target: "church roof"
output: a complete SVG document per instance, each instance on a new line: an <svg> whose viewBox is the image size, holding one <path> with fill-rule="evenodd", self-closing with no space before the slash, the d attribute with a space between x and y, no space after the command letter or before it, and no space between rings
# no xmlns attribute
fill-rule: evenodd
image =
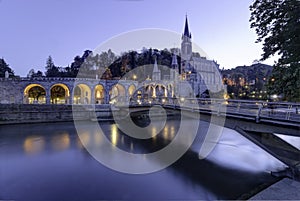
<svg viewBox="0 0 300 201"><path fill-rule="evenodd" d="M188 37L191 38L191 35L189 31L188 22L187 15L186 18L184 31L184 34L183 35Z"/></svg>

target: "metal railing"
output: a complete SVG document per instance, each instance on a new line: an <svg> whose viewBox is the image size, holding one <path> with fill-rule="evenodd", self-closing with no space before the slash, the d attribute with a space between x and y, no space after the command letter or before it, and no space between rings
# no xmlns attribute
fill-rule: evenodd
<svg viewBox="0 0 300 201"><path fill-rule="evenodd" d="M289 122L293 122L300 125L300 103L282 102L255 101L251 100L231 100L207 98L160 98L153 98L145 100L131 101L129 105L132 107L141 106L146 106L159 105L163 106L167 108L190 110L209 113L219 115L237 117L256 120L256 122L265 121L273 121L273 120Z"/></svg>

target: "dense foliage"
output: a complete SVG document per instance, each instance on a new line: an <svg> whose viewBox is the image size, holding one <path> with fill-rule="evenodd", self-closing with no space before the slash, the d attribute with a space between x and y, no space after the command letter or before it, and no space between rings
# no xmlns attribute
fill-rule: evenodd
<svg viewBox="0 0 300 201"><path fill-rule="evenodd" d="M9 77L14 77L14 75L15 77L14 72L5 61L3 58L1 59L0 60L0 77L5 77L5 72L7 71L9 73Z"/></svg>
<svg viewBox="0 0 300 201"><path fill-rule="evenodd" d="M257 42L263 42L263 50L262 61L270 57L270 56L278 54L280 57L275 66L273 72L273 74L269 82L268 86L270 93L277 94L282 94L286 100L300 100L300 0L274 0L270 1L262 0L255 0L253 4L250 6L251 16L250 20L251 24L251 28L255 29L258 37Z"/></svg>
<svg viewBox="0 0 300 201"><path fill-rule="evenodd" d="M46 62L45 73L46 77L77 77L95 78L97 77L103 79L118 79L125 75L129 71L137 67L146 65L154 63L154 54L157 58L158 65L171 66L172 56L171 50L166 49L162 50L152 49L148 49L144 48L141 52L133 51L124 52L121 56L116 56L110 49L106 52L102 52L101 54L95 54L89 50L84 51L83 56L76 56L70 66L66 67L59 67L55 65L53 60L51 56L49 56ZM138 74L142 76L140 79L146 79L149 73L142 72ZM34 75L29 77L37 76L35 72L30 72L29 75ZM178 56L178 61L180 64L180 59ZM166 73L168 72L162 72L162 74ZM153 70L150 67L149 70Z"/></svg>

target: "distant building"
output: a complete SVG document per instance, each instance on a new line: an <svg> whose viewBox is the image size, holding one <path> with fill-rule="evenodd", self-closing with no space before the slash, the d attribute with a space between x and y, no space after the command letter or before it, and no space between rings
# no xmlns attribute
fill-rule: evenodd
<svg viewBox="0 0 300 201"><path fill-rule="evenodd" d="M222 78L220 73L219 66L216 62L212 60L208 60L207 58L200 55L200 57L194 56L192 46L192 35L189 29L187 16L186 16L184 28L184 31L182 35L181 49L180 53L181 59L180 80L184 81L188 81L192 86L196 95L201 95L204 91L208 89L210 91L217 92L224 88L222 87ZM176 67L174 59L172 62L172 67Z"/></svg>

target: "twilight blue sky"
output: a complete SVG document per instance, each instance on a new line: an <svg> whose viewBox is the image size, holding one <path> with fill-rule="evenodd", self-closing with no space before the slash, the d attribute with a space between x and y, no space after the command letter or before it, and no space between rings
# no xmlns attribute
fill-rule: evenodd
<svg viewBox="0 0 300 201"><path fill-rule="evenodd" d="M32 68L43 71L48 55L52 56L56 65L61 66L66 66L71 63L76 55L81 55L86 48L92 50L105 41L112 37L135 29L152 28L158 28L170 30L181 34L183 30L186 12L188 14L189 24L193 41L205 51L211 59L217 60L221 67L232 68L241 65L249 65L262 54L261 45L255 43L256 36L254 30L250 30L249 19L250 15L249 6L253 0L184 0L177 1L171 0L58 0L0 0L0 57L4 58L17 75L26 76L28 72ZM275 59L271 58L264 63L272 64Z"/></svg>

